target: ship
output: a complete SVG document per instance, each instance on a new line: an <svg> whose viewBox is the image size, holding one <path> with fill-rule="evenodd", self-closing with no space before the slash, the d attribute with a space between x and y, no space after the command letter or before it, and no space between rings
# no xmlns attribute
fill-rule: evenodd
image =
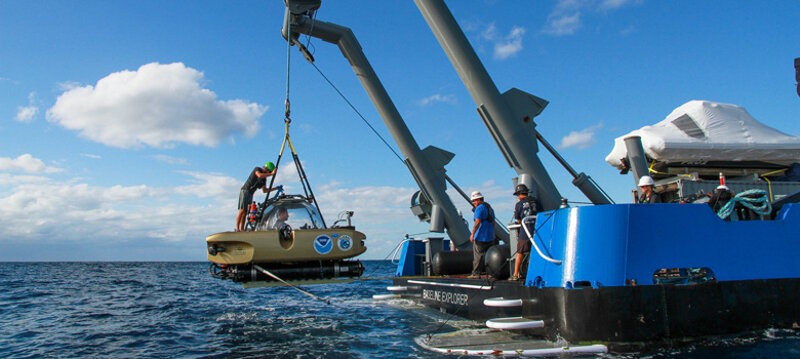
<svg viewBox="0 0 800 359"><path fill-rule="evenodd" d="M495 218L495 240L499 243L486 253L486 274L478 278L469 278L472 256L469 230L446 191L448 185L469 200L444 168L456 154L434 146L419 148L350 28L316 18L320 0L287 1L282 36L303 53L308 61L315 61L297 37L303 34L338 46L380 114L419 189L409 204L414 215L430 224L430 236L403 239L397 269L387 294L375 295L375 299L406 298L447 313L485 323L488 331L481 339L465 339L451 333L422 339L417 343L435 352L460 354L539 355L604 352L651 345L671 345L701 337L769 328L799 328L800 318L800 269L793 263L800 246L800 181L790 175L797 159L797 138L787 135L777 145L766 140L753 147L753 141L728 138L708 123L719 120L732 125L747 113L737 106L697 100L679 107L660 124L620 137L607 161L627 176L631 172L635 184L646 175L654 179L656 192L664 204L616 204L591 177L574 169L536 129L535 120L549 101L514 87L501 94L443 0L414 0L416 4L473 99L478 114L510 168L517 172L509 186L527 185L541 204L531 238L532 249L523 281L509 280L520 226L503 224ZM547 150L573 178L572 183L591 201L591 205L573 206L561 194L539 159L540 146ZM492 334L514 332L527 339L508 344ZM779 132L752 120L750 130L761 129L774 135ZM725 211L708 204L713 200L724 206ZM753 131L739 129L739 133L749 137ZM723 189L730 195L719 201Z"/></svg>

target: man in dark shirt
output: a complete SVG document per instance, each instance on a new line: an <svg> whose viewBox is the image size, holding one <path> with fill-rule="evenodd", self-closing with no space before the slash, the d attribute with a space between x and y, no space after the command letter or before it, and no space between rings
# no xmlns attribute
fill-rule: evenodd
<svg viewBox="0 0 800 359"><path fill-rule="evenodd" d="M638 199L638 203L660 203L661 201L659 196L655 193L653 189L654 183L653 179L649 176L642 176L639 181L639 186L641 189L641 194Z"/></svg>
<svg viewBox="0 0 800 359"><path fill-rule="evenodd" d="M237 232L245 230L246 211L253 199L253 195L257 189L261 188L264 193L267 193L266 182L266 178L275 174L276 169L272 162L267 162L263 168L259 167L255 167L241 189L238 204L238 211L236 219L236 230Z"/></svg>
<svg viewBox="0 0 800 359"><path fill-rule="evenodd" d="M525 255L531 253L531 244L529 234L533 235L535 228L535 219L538 209L535 198L528 196L529 190L525 184L518 184L515 189L514 195L518 196L518 201L515 206L513 217L515 221L521 225L518 232L517 249L513 275L511 280L519 280L523 277L520 272ZM522 223L524 218L534 215L534 219L530 219L526 222Z"/></svg>

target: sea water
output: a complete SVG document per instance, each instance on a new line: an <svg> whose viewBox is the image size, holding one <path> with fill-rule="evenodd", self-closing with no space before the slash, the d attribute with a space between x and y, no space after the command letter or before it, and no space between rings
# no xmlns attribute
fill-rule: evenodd
<svg viewBox="0 0 800 359"><path fill-rule="evenodd" d="M128 357L151 358L200 357L308 357L417 358L440 357L417 346L413 339L428 334L483 326L478 323L426 308L408 300L372 301L372 294L385 294L395 267L389 261L365 261L365 279L342 284L308 286L302 287L320 299L315 299L289 287L244 289L238 284L213 278L207 273L208 263L188 263L138 262L0 263L0 358L76 357ZM621 353L626 357L800 357L800 334L791 330L769 329L753 333L706 339L680 348L657 350L651 353Z"/></svg>

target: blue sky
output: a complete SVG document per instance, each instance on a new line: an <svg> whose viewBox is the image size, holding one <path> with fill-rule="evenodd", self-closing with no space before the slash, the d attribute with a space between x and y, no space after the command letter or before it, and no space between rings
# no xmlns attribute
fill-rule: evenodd
<svg viewBox="0 0 800 359"><path fill-rule="evenodd" d="M232 229L239 188L253 166L276 158L283 132L283 104L286 87L286 45L279 33L283 17L283 2L153 1L2 1L0 5L0 207L0 260L204 260L206 234ZM695 98L741 105L760 121L792 135L800 135L800 101L795 92L793 59L800 56L799 1L680 1L572 0L568 1L450 1L449 6L502 92L514 86L551 101L536 121L541 132L575 168L592 176L618 202L628 201L634 182L603 162L616 136L663 119L672 109ZM412 1L325 1L317 18L351 27L421 148L432 144L457 154L447 167L448 174L467 191L482 190L502 218L509 218L514 200L510 183L513 176L475 111L473 102ZM293 48L291 65L292 137L329 222L344 209L355 209L354 223L369 236L367 258L383 258L405 233L425 232L426 225L418 223L407 207L415 186L409 172ZM391 137L346 61L335 46L312 39L316 63L391 143ZM573 201L586 201L548 154L539 153L562 194ZM290 167L285 166L277 179L298 190ZM466 212L466 203L456 198L456 203Z"/></svg>

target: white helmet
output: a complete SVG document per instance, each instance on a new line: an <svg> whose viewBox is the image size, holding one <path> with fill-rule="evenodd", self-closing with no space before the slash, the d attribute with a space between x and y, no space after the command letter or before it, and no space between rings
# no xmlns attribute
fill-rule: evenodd
<svg viewBox="0 0 800 359"><path fill-rule="evenodd" d="M654 184L654 180L649 176L642 176L639 181L638 185L639 187L648 186L653 186Z"/></svg>
<svg viewBox="0 0 800 359"><path fill-rule="evenodd" d="M484 198L482 194L478 191L473 191L471 195L471 200L482 199Z"/></svg>

